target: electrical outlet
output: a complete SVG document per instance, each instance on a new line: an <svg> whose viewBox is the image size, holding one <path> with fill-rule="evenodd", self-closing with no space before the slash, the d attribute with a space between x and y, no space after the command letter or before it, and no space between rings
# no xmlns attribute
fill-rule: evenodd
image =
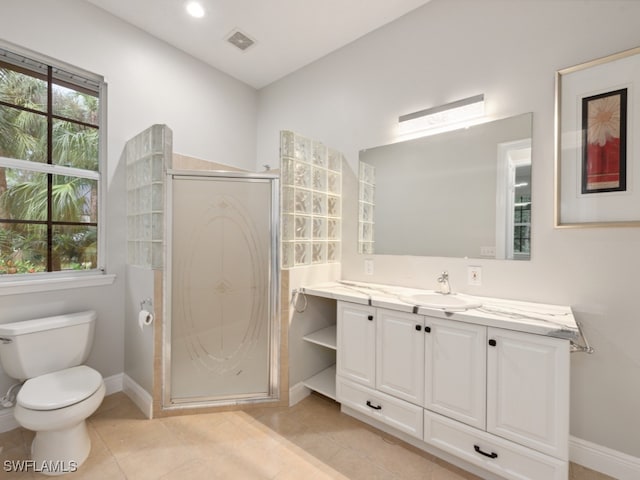
<svg viewBox="0 0 640 480"><path fill-rule="evenodd" d="M374 263L373 259L365 259L364 262L364 273L367 275L373 275L374 273Z"/></svg>
<svg viewBox="0 0 640 480"><path fill-rule="evenodd" d="M482 268L479 266L468 266L468 284L474 286L482 286Z"/></svg>

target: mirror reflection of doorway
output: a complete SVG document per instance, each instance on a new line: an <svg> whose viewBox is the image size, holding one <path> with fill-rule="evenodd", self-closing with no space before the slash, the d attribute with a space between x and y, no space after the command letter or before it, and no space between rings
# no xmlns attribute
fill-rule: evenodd
<svg viewBox="0 0 640 480"><path fill-rule="evenodd" d="M517 141L504 143L498 146L498 168L496 210L496 257L516 260L530 260L531 241L531 138Z"/></svg>

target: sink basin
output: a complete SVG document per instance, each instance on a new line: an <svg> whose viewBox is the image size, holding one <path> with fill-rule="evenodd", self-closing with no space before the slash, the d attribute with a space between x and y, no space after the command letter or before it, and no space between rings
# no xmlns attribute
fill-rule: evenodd
<svg viewBox="0 0 640 480"><path fill-rule="evenodd" d="M462 311L473 308L477 308L481 306L481 303L469 298L462 297L454 294L449 294L447 295L435 292L412 295L404 298L403 301L420 306L428 308L442 309L446 311Z"/></svg>

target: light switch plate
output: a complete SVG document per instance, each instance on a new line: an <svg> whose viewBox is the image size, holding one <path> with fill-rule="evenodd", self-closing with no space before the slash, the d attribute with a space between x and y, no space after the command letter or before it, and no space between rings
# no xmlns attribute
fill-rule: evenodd
<svg viewBox="0 0 640 480"><path fill-rule="evenodd" d="M374 273L374 263L373 259L365 259L364 262L364 273L367 275L373 275Z"/></svg>
<svg viewBox="0 0 640 480"><path fill-rule="evenodd" d="M482 268L479 266L468 266L468 285L477 286L482 286Z"/></svg>

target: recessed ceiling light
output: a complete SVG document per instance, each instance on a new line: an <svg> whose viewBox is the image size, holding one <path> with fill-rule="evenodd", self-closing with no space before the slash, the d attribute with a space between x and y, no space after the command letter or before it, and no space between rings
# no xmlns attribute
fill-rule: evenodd
<svg viewBox="0 0 640 480"><path fill-rule="evenodd" d="M193 1L188 3L187 2L186 9L189 14L190 15L195 18L200 18L204 17L205 13L205 11L202 5L198 2Z"/></svg>

